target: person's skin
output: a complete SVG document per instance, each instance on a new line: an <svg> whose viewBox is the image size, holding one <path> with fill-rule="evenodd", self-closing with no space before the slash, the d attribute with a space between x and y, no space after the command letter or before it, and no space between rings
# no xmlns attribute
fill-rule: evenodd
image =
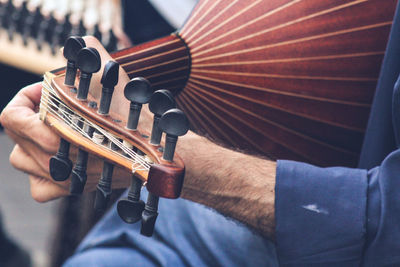
<svg viewBox="0 0 400 267"><path fill-rule="evenodd" d="M176 151L184 160L186 169L185 178L181 197L213 208L225 215L241 221L266 237L273 238L274 230L274 200L275 174L276 162L241 153L220 146L190 131L184 136L179 138ZM44 202L60 197L68 195L69 181L61 182L54 182L51 178L49 172L49 159L56 153L59 143L59 137L46 125L40 120L37 112L40 101L41 91L41 84L35 84L23 88L6 107L0 115L0 122L9 136L13 139L16 144L10 156L10 161L13 166L29 175L30 184L32 197L37 201ZM102 161L91 155L88 165L88 180L84 191L93 191L101 174L102 166ZM128 79L126 74L121 72L120 80L113 97L118 99L118 103L110 108L118 112L127 113L129 104L122 96L123 85ZM113 176L113 188L128 187L130 180L130 174L117 167ZM99 51L104 64L110 57L95 38L85 37L86 46L96 47ZM145 106L141 115L139 128L151 129L152 115ZM71 155L72 160L76 155L76 148L72 148ZM94 79L98 81L101 73L94 75Z"/></svg>

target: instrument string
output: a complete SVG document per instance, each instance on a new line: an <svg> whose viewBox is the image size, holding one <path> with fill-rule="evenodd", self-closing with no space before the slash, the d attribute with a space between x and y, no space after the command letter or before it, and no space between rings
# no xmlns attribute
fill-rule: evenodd
<svg viewBox="0 0 400 267"><path fill-rule="evenodd" d="M86 125L84 126L96 127L94 128L110 140L110 141L116 145L127 154L132 158L127 158L128 159L133 158L134 162L134 170L148 170L149 168L148 164L143 160L141 156L135 154L121 142L116 138L106 132L101 128L87 121L82 118L77 119ZM83 136L90 140L93 140L87 133L87 132L83 130L86 127L80 128L75 120L74 115L71 115L69 112L61 111L61 114L55 111L53 108L58 106L51 106L50 113L56 116L68 125L74 130L79 133ZM114 153L117 152L113 151L106 146L103 146ZM135 164L139 164L142 168L138 168ZM123 154L118 155L126 158Z"/></svg>
<svg viewBox="0 0 400 267"><path fill-rule="evenodd" d="M54 95L51 87L44 84L44 88L47 88L42 93L41 108L45 108L49 112L65 123L69 126L75 131L79 133L86 138L92 141L92 139L84 130L85 127L79 127L76 120L83 123L88 126L93 127L97 131L106 137L110 142L114 144L118 147L126 154L130 157L129 160L134 160L132 165L133 171L140 170L149 170L150 166L149 162L142 156L133 151L132 149L126 146L116 137L99 126L87 119L85 119L70 108L58 98L58 96ZM102 146L111 152L116 153L120 156L126 158L126 156L111 150L111 148L107 146Z"/></svg>

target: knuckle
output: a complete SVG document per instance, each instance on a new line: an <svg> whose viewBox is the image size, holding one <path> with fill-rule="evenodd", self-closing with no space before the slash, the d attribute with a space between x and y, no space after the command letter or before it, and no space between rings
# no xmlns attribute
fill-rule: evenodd
<svg viewBox="0 0 400 267"><path fill-rule="evenodd" d="M31 196L35 201L39 203L43 203L46 202L42 195L37 192L39 191L33 188L31 188Z"/></svg>
<svg viewBox="0 0 400 267"><path fill-rule="evenodd" d="M87 45L88 46L100 46L101 44L99 40L93 36L84 36L83 38L85 42Z"/></svg>
<svg viewBox="0 0 400 267"><path fill-rule="evenodd" d="M43 203L47 201L47 200L43 195L41 191L38 187L37 185L31 185L30 192L31 190L31 196L36 202Z"/></svg>
<svg viewBox="0 0 400 267"><path fill-rule="evenodd" d="M10 164L15 168L19 169L19 160L18 149L17 145L16 145L10 154L9 159Z"/></svg>
<svg viewBox="0 0 400 267"><path fill-rule="evenodd" d="M0 113L0 124L3 125L4 128L8 128L9 124L9 110L10 109L6 108Z"/></svg>

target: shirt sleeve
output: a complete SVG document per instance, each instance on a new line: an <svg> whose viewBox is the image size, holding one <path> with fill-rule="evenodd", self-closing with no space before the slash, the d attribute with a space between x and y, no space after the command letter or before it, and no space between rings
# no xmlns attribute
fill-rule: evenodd
<svg viewBox="0 0 400 267"><path fill-rule="evenodd" d="M276 180L276 196L275 209L277 250L280 266L381 266L400 262L400 209L399 205L400 187L400 151L395 151L386 158L380 166L370 170L354 169L341 167L321 168L307 164L290 161L278 161Z"/></svg>

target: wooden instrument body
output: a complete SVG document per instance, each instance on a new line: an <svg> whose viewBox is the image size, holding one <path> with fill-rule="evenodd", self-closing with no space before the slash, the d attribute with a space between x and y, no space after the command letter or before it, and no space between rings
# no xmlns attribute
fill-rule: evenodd
<svg viewBox="0 0 400 267"><path fill-rule="evenodd" d="M396 5L397 0L323 1L316 0L302 1L277 0L269 1L212 1L204 0L199 2L184 27L177 33L161 39L113 54L131 77L140 75L147 78L159 88L166 88L178 94L177 102L189 117L193 129L229 146L276 159L293 159L325 166L333 165L356 166L380 69Z"/></svg>

